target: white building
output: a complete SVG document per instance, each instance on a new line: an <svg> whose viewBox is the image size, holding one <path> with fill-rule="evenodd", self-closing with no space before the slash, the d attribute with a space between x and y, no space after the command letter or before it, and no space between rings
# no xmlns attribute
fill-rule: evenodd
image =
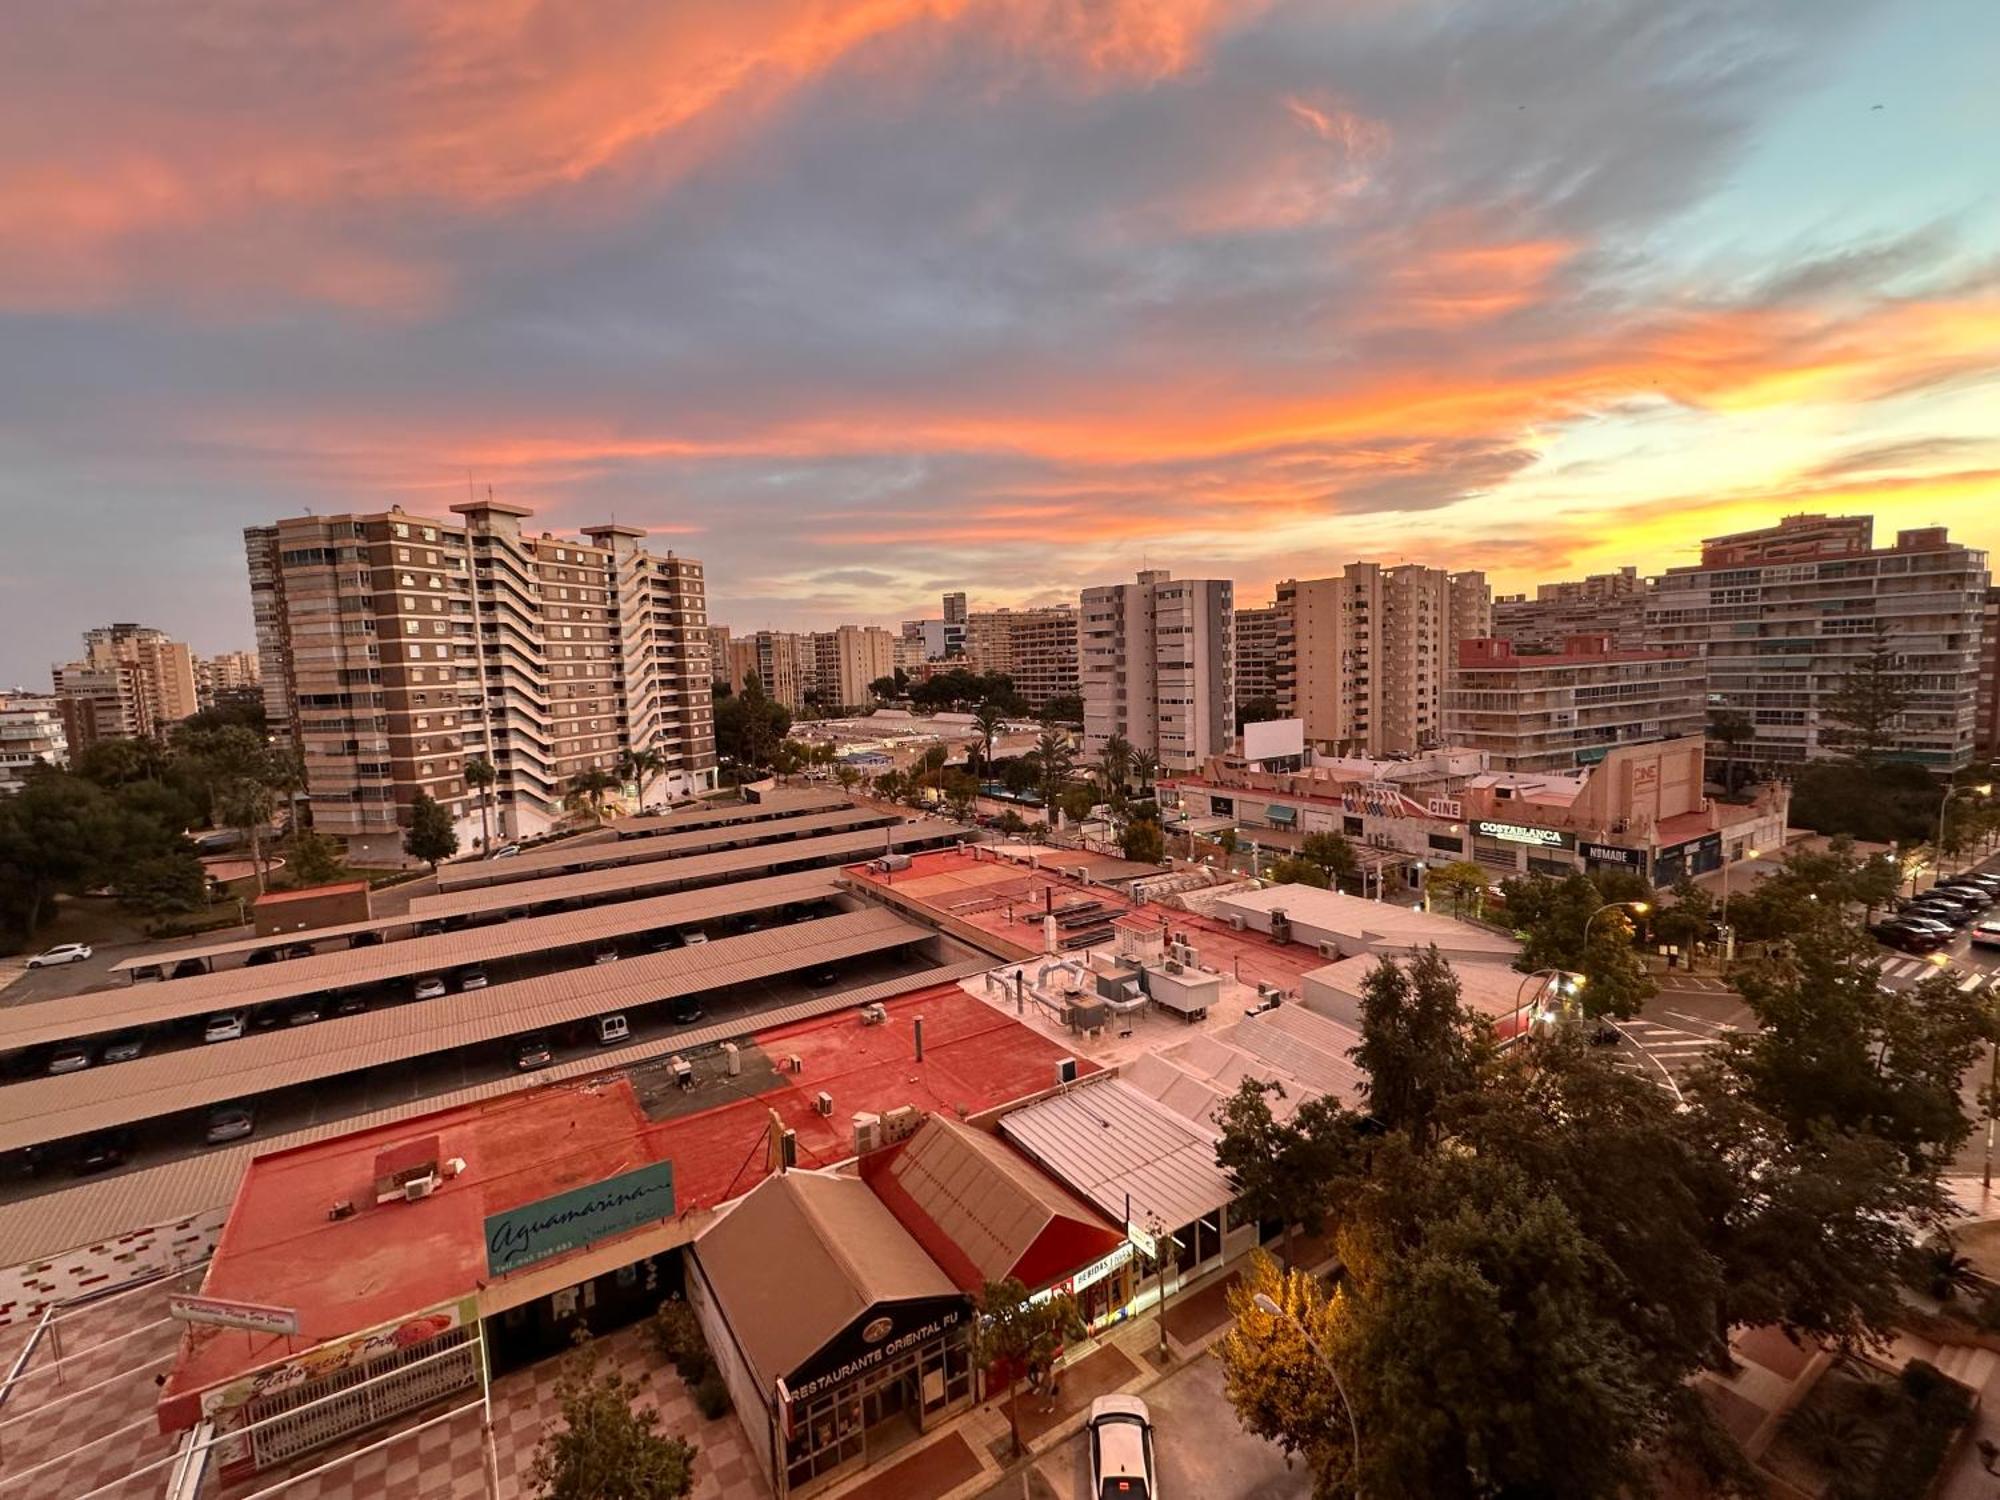
<svg viewBox="0 0 2000 1500"><path fill-rule="evenodd" d="M1085 754L1094 757L1114 735L1124 738L1136 752L1152 752L1167 771L1192 772L1231 744L1234 722L1234 585L1228 580L1173 580L1166 570L1141 571L1135 583L1097 586L1082 591L1080 642Z"/></svg>
<svg viewBox="0 0 2000 1500"><path fill-rule="evenodd" d="M68 748L59 700L49 694L0 694L0 794L19 790L31 765L61 766L67 764Z"/></svg>

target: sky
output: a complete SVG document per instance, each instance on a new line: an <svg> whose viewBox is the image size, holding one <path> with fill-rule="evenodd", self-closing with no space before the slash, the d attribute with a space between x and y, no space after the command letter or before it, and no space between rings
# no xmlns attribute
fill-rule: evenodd
<svg viewBox="0 0 2000 1500"><path fill-rule="evenodd" d="M1648 572L1693 561L1699 538L1805 511L1874 513L1879 530L1940 523L1976 546L2000 544L2000 6L1979 0L653 0L70 0L10 12L0 87L0 682L40 687L91 624L139 619L214 651L253 644L240 529L293 513L446 508L488 488L557 532L613 517L707 563L713 620L743 630L934 615L945 589L984 605L1047 603L1145 566L1237 579L1239 604L1360 557L1486 569L1501 590L1633 564Z"/></svg>

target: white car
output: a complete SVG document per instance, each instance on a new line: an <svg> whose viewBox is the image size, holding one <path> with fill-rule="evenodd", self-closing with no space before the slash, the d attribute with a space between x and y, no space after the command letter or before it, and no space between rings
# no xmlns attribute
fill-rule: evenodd
<svg viewBox="0 0 2000 1500"><path fill-rule="evenodd" d="M92 957L93 950L89 945L77 943L58 944L28 959L27 965L29 969L53 966L88 960Z"/></svg>
<svg viewBox="0 0 2000 1500"><path fill-rule="evenodd" d="M1974 924L1971 931L1970 940L1973 945L1980 946L2000 947L2000 920L1984 920Z"/></svg>
<svg viewBox="0 0 2000 1500"><path fill-rule="evenodd" d="M1153 1434L1148 1406L1135 1396L1107 1395L1093 1400L1088 1424L1091 1470L1090 1500L1157 1500Z"/></svg>
<svg viewBox="0 0 2000 1500"><path fill-rule="evenodd" d="M211 1016L204 1027L203 1043L213 1043L242 1038L245 1031L245 1020L242 1012L225 1012Z"/></svg>
<svg viewBox="0 0 2000 1500"><path fill-rule="evenodd" d="M420 1001L444 996L447 992L447 986L443 977L434 975L418 978L414 988L414 998Z"/></svg>

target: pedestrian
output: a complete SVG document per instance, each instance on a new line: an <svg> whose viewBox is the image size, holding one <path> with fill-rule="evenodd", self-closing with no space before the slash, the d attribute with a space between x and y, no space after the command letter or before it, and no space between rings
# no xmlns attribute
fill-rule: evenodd
<svg viewBox="0 0 2000 1500"><path fill-rule="evenodd" d="M2000 1444L1996 1444L1991 1438L1981 1437L1976 1444L1984 1469L1990 1473L2000 1473L1996 1468L1996 1461L2000 1461Z"/></svg>

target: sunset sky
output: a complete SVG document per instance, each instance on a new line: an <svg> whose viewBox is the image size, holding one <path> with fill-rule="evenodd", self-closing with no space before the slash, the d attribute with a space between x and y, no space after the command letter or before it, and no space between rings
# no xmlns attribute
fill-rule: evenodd
<svg viewBox="0 0 2000 1500"><path fill-rule="evenodd" d="M713 620L742 630L933 614L945 588L990 605L1053 601L1146 564L1237 579L1239 604L1360 557L1485 567L1505 589L1632 563L1650 571L1691 560L1698 538L1802 509L1874 512L1879 528L1942 522L1976 545L2000 546L2000 14L1994 0L1316 0L1299 4L1190 0L355 0L64 0L10 9L0 63L0 679L41 689L87 625L136 618L215 650L253 644L239 530L299 510L443 509L488 486L557 531L616 515L707 561Z"/></svg>

